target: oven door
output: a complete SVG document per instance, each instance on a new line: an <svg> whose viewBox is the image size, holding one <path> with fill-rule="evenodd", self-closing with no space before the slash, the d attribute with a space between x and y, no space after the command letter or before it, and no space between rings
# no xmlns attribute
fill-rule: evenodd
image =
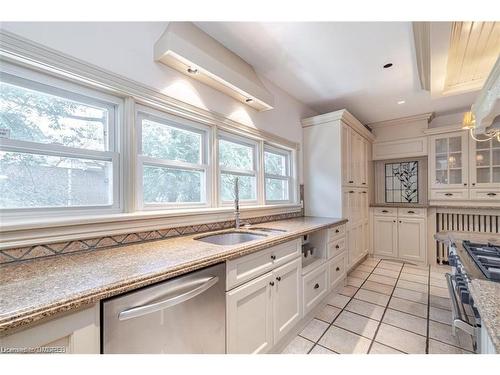
<svg viewBox="0 0 500 375"><path fill-rule="evenodd" d="M474 350L477 351L477 344L480 342L479 337L480 331L479 316L469 317L467 310L474 314L472 307L468 304L464 304L460 296L464 292L468 293L467 286L462 283L461 280L457 280L457 275L446 274L447 287L450 295L452 311L452 323L453 335L457 334L455 329L459 329L471 335L473 339Z"/></svg>

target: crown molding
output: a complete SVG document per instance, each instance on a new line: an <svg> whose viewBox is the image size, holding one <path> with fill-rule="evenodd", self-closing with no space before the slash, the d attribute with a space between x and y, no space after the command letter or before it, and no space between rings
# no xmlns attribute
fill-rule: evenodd
<svg viewBox="0 0 500 375"><path fill-rule="evenodd" d="M337 121L341 121L357 131L359 133L366 138L372 141L376 138L371 132L371 130L364 125L358 120L346 109L336 111L307 118L301 120L302 126L304 128L328 123Z"/></svg>
<svg viewBox="0 0 500 375"><path fill-rule="evenodd" d="M217 126L228 131L239 132L286 146L298 150L299 143L291 141L271 133L234 121L215 111L202 109L164 94L151 87L58 51L5 30L0 30L0 60L23 66L35 70L72 82L84 85L103 92L124 98L132 98L138 103L161 109L175 115L210 125Z"/></svg>
<svg viewBox="0 0 500 375"><path fill-rule="evenodd" d="M423 133L427 135L433 135L446 133L453 132L462 131L461 124L456 124L452 125L444 126L439 127L431 128L424 130ZM467 130L462 130L465 131Z"/></svg>
<svg viewBox="0 0 500 375"><path fill-rule="evenodd" d="M383 127L394 126L404 124L420 121L426 120L427 124L434 118L434 113L430 112L431 113L426 113L415 115L399 118L388 120L371 123L367 124L370 128L379 128Z"/></svg>

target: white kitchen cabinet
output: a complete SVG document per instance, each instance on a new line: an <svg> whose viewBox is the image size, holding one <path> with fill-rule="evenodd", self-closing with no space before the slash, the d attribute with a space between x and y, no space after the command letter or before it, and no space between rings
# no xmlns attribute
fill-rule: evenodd
<svg viewBox="0 0 500 375"><path fill-rule="evenodd" d="M484 188L489 189L500 188L500 142L494 138L494 139L482 142L471 139L469 141L469 167L471 188Z"/></svg>
<svg viewBox="0 0 500 375"><path fill-rule="evenodd" d="M430 143L429 165L430 177L430 183L431 189L447 189L451 188L460 189L468 189L468 132L459 131L431 136L429 139Z"/></svg>
<svg viewBox="0 0 500 375"><path fill-rule="evenodd" d="M83 310L59 317L53 319L7 336L0 338L0 347L7 348L52 348L57 351L53 353L78 354L100 354L100 340L99 305L97 304Z"/></svg>
<svg viewBox="0 0 500 375"><path fill-rule="evenodd" d="M355 186L353 175L352 177L353 170L352 149L352 131L350 127L342 123L341 130L341 136L342 140L341 143L342 175L342 185L347 186Z"/></svg>
<svg viewBox="0 0 500 375"><path fill-rule="evenodd" d="M398 257L410 261L421 262L425 259L426 243L425 219L419 218L400 218L398 220Z"/></svg>
<svg viewBox="0 0 500 375"><path fill-rule="evenodd" d="M273 275L275 281L273 301L273 310L274 342L276 343L286 335L301 319L301 283L302 279L301 274L301 259L299 258L287 264L274 270Z"/></svg>
<svg viewBox="0 0 500 375"><path fill-rule="evenodd" d="M273 346L273 300L272 296L273 292L274 277L271 271L269 273L248 282L226 293L226 321L227 353L234 354L265 353Z"/></svg>
<svg viewBox="0 0 500 375"><path fill-rule="evenodd" d="M397 257L398 250L397 221L397 216L374 216L373 226L374 238L373 245L374 255L380 256Z"/></svg>
<svg viewBox="0 0 500 375"><path fill-rule="evenodd" d="M307 314L327 295L328 291L328 273L327 264L323 262L323 264L303 277L303 315Z"/></svg>
<svg viewBox="0 0 500 375"><path fill-rule="evenodd" d="M331 290L337 286L341 281L345 279L347 272L347 262L345 253L341 253L332 259L328 262L328 277L329 283L328 288Z"/></svg>
<svg viewBox="0 0 500 375"><path fill-rule="evenodd" d="M427 247L426 242L426 214L424 209L392 208L374 208L375 214L373 218L373 241L374 255L382 257L396 258L418 263L426 263L426 251Z"/></svg>

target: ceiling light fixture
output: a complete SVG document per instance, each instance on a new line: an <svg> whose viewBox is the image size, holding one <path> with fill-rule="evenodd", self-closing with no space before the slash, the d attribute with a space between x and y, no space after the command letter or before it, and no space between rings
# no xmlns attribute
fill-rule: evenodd
<svg viewBox="0 0 500 375"><path fill-rule="evenodd" d="M196 74L198 73L198 69L194 67L188 67L187 72L190 74Z"/></svg>
<svg viewBox="0 0 500 375"><path fill-rule="evenodd" d="M464 114L462 125L462 130L469 130L471 138L478 142L482 142L492 140L490 139L496 138L500 143L500 129L495 129L487 131L484 134L486 138L482 139L475 137L474 130L476 126L475 117L473 113L470 111Z"/></svg>
<svg viewBox="0 0 500 375"><path fill-rule="evenodd" d="M402 105L400 104L405 104L405 100L400 100L396 102L398 103L396 104Z"/></svg>
<svg viewBox="0 0 500 375"><path fill-rule="evenodd" d="M394 65L391 63L385 63L387 64L383 65L383 68L386 69L391 67Z"/></svg>

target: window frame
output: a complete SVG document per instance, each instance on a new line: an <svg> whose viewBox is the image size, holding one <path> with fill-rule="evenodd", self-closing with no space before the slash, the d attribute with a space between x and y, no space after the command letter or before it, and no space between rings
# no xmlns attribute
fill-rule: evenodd
<svg viewBox="0 0 500 375"><path fill-rule="evenodd" d="M263 170L264 176L263 180L264 200L264 205L273 204L289 204L296 201L295 194L294 183L295 177L295 173L294 169L296 162L291 159L296 159L293 154L293 150L288 149L266 142L265 141L263 152ZM280 180L288 182L288 200L273 200L267 199L266 188L266 178ZM267 152L278 155L284 156L286 161L286 174L285 176L266 173L265 168L265 153Z"/></svg>
<svg viewBox="0 0 500 375"><path fill-rule="evenodd" d="M122 186L123 182L123 171L120 138L121 133L119 125L122 117L123 105L123 99L80 85L72 83L35 71L6 63L2 63L0 70L2 82L46 94L60 97L65 100L72 101L85 105L102 108L108 110L106 142L104 151L79 148L56 144L44 143L6 138L0 138L0 150L4 152L15 152L45 156L52 156L111 162L112 171L111 180L112 187L108 188L112 199L112 204L59 207L35 207L1 208L0 213L4 219L18 219L31 213L43 217L64 217L70 215L94 215L113 214L122 212L123 204Z"/></svg>
<svg viewBox="0 0 500 375"><path fill-rule="evenodd" d="M261 182L260 171L261 149L259 141L249 137L235 134L228 131L217 131L216 149L217 185L217 197L218 207L226 207L234 204L234 200L225 201L222 199L221 188L221 175L224 173L241 176L248 176L255 177L255 199L249 200L240 199L239 204L242 206L248 206L257 205L262 201L261 196ZM220 164L219 143L220 140L222 140L252 148L253 152L253 170L246 170L222 167Z"/></svg>
<svg viewBox="0 0 500 375"><path fill-rule="evenodd" d="M191 121L153 108L141 105L136 105L135 116L136 148L135 156L136 162L136 175L135 179L136 189L136 196L135 198L137 211L184 209L192 208L206 208L212 206L212 168L210 164L211 160L211 143L212 135L209 127L200 123ZM201 195L205 197L204 201L200 202L180 202L146 203L143 199L143 171L145 165L156 167L164 167L181 170L194 171L203 171L205 176L202 180ZM142 120L148 119L156 123L171 127L196 133L201 135L201 164L152 157L142 154Z"/></svg>

